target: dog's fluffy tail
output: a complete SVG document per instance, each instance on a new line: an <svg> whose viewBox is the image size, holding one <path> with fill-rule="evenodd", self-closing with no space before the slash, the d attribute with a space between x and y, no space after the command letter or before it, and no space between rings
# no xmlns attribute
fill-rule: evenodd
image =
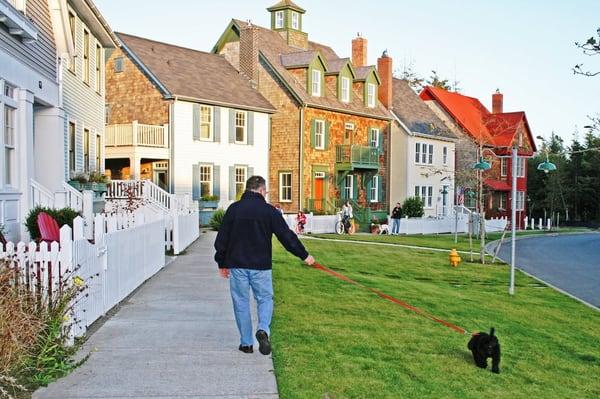
<svg viewBox="0 0 600 399"><path fill-rule="evenodd" d="M490 334L488 335L493 336L494 336L495 330L495 328L493 327L491 327Z"/></svg>

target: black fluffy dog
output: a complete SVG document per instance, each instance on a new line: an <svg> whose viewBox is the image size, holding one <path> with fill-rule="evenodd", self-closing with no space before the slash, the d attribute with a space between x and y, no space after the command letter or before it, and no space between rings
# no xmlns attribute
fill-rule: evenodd
<svg viewBox="0 0 600 399"><path fill-rule="evenodd" d="M500 353L500 344L497 337L494 334L495 331L493 327L488 335L484 332L474 333L468 344L468 349L471 350L476 364L479 368L487 368L487 358L492 357L492 372L499 373Z"/></svg>

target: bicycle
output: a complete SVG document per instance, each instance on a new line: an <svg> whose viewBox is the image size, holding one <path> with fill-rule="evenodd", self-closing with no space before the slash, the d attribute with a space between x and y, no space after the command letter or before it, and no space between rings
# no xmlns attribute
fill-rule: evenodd
<svg viewBox="0 0 600 399"><path fill-rule="evenodd" d="M342 217L342 212L338 212L337 215L337 219L335 227L335 230L338 235L341 235L345 233L351 235L355 233L356 227L353 218L351 217L348 218L344 221Z"/></svg>

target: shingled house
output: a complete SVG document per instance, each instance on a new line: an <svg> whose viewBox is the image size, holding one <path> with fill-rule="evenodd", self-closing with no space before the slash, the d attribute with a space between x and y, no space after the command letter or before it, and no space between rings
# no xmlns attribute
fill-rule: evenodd
<svg viewBox="0 0 600 399"><path fill-rule="evenodd" d="M390 169L391 189L391 203L402 202L409 197L419 197L423 201L424 209L424 216L444 216L450 214L454 200L455 172L455 144L457 137L450 130L420 98L410 87L407 81L393 78L393 113L396 118L392 128L391 141Z"/></svg>
<svg viewBox="0 0 600 399"><path fill-rule="evenodd" d="M255 173L268 176L269 114L275 110L264 97L252 88L248 79L242 76L221 56L125 34L119 32L120 48L112 54L107 64L107 130L106 167L111 173L113 179L150 179L167 191L178 194L192 194L193 199L211 196L219 197L219 206L225 207L241 195L248 177Z"/></svg>
<svg viewBox="0 0 600 399"><path fill-rule="evenodd" d="M366 64L367 54L367 39L359 37L352 42L352 59L339 57L330 47L308 40L308 34L302 30L304 9L290 1L285 0L267 9L271 16L271 29L233 19L213 49L214 53L223 54L228 61L244 75L249 77L254 86L276 107L271 123L270 162L270 201L281 205L286 212L308 209L317 212L332 212L344 200L352 201L359 217L370 217L372 210L387 214L389 131L392 117L387 108L391 102L391 58L382 57L380 70Z"/></svg>
<svg viewBox="0 0 600 399"><path fill-rule="evenodd" d="M446 124L459 138L457 142L457 153L461 155L457 162L457 169L472 170L471 166L481 155L492 165L492 169L483 173L484 195L484 211L487 215L495 217L510 217L512 206L516 206L517 216L517 228L522 228L527 206L527 168L526 157L531 156L536 150L535 142L525 112L503 112L503 95L498 91L492 95L492 113L477 99L435 87L426 87L419 95L426 103ZM517 198L513 200L510 196L512 176L512 168L510 154L513 147L518 149L519 158L517 166ZM472 183L464 182L463 189L476 189Z"/></svg>

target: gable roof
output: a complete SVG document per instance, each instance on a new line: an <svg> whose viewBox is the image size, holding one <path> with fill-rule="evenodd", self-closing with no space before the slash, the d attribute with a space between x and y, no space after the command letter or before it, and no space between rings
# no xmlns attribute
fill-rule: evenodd
<svg viewBox="0 0 600 399"><path fill-rule="evenodd" d="M238 73L236 69L222 56L190 49L122 33L116 33L122 44L123 50L136 60L149 76L162 89L164 95L178 97L191 101L266 112L275 112L274 107L257 91L253 89L249 81Z"/></svg>
<svg viewBox="0 0 600 399"><path fill-rule="evenodd" d="M526 131L528 140L532 151L536 151L536 145L524 112L499 113L495 114L491 113L478 99L442 89L437 87L426 86L419 96L425 101L433 100L437 102L475 141L494 147L510 147L514 141L516 135L522 126Z"/></svg>
<svg viewBox="0 0 600 399"><path fill-rule="evenodd" d="M445 124L423 101L410 87L406 80L394 78L392 83L393 85L392 96L393 112L396 116L410 131L410 133L415 133L428 136L435 138L456 139L457 137L449 130Z"/></svg>
<svg viewBox="0 0 600 399"><path fill-rule="evenodd" d="M285 39L277 32L270 29L258 26L253 24L252 27L257 30L259 54L261 58L281 81L296 99L300 103L309 106L344 113L387 120L393 119L388 110L377 101L376 107L372 108L367 107L361 99L363 93L355 93L352 97L350 103L345 103L338 99L337 93L324 86L325 96L319 97L310 96L306 86L307 82L298 80L285 66L282 62L282 55L289 57L294 57L293 53L307 53L307 51L288 45ZM340 59L330 47L310 41L308 52L313 51L319 53L328 64L335 60ZM234 29L237 33L249 23L234 18L222 37L224 37L229 33L229 29ZM212 51L218 53L218 45ZM305 57L299 54L298 57Z"/></svg>

